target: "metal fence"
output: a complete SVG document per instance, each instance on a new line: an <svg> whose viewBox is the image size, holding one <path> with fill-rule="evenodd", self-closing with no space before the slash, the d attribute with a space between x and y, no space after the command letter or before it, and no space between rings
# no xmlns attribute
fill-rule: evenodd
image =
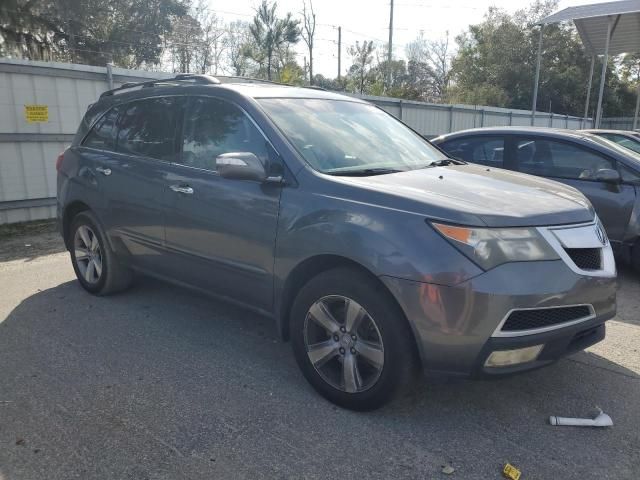
<svg viewBox="0 0 640 480"><path fill-rule="evenodd" d="M601 122L601 128L604 129L629 130L632 130L634 125L634 117L610 117L608 118L603 118Z"/></svg>
<svg viewBox="0 0 640 480"><path fill-rule="evenodd" d="M126 82L147 80L153 78L168 78L169 73L130 70L61 63L0 59L0 224L55 217L56 174L55 160L60 152L69 144L88 105L96 101L101 92ZM531 112L479 106L431 104L390 98L356 95L378 105L427 137L473 127L512 125L516 126L531 125ZM535 125L574 129L592 127L592 120L554 114L545 114L537 112Z"/></svg>
<svg viewBox="0 0 640 480"><path fill-rule="evenodd" d="M429 139L442 134L473 128L500 126L532 126L532 111L482 106L436 104L403 100L393 98L362 95L352 95L371 102L379 106L403 121ZM593 120L551 113L536 112L534 126L573 129L593 128Z"/></svg>

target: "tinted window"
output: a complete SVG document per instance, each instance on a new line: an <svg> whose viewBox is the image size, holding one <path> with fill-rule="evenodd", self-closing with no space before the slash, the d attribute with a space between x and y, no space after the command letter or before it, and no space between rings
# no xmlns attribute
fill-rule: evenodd
<svg viewBox="0 0 640 480"><path fill-rule="evenodd" d="M640 173L637 171L619 163L619 170L621 177L624 182L633 183L640 183Z"/></svg>
<svg viewBox="0 0 640 480"><path fill-rule="evenodd" d="M104 150L115 151L116 135L116 125L119 112L118 108L113 108L108 112L99 120L85 139L82 146Z"/></svg>
<svg viewBox="0 0 640 480"><path fill-rule="evenodd" d="M573 179L590 180L599 169L615 169L614 162L596 152L565 142L546 139L519 139L516 144L516 157L520 171L534 175Z"/></svg>
<svg viewBox="0 0 640 480"><path fill-rule="evenodd" d="M504 139L500 137L493 137L484 136L480 137L470 137L448 141L439 146L453 157L466 161L494 167L502 168L504 164Z"/></svg>
<svg viewBox="0 0 640 480"><path fill-rule="evenodd" d="M189 102L185 117L183 131L181 163L194 167L210 170L216 170L216 157L222 154L234 152L249 152L255 154L266 165L268 158L268 151L267 142L261 133L243 111L231 103L211 98L203 98L194 97Z"/></svg>
<svg viewBox="0 0 640 480"><path fill-rule="evenodd" d="M127 105L124 114L120 116L117 149L120 152L166 160L174 159L175 145L175 125L176 117L175 100L171 98L154 98L133 102Z"/></svg>

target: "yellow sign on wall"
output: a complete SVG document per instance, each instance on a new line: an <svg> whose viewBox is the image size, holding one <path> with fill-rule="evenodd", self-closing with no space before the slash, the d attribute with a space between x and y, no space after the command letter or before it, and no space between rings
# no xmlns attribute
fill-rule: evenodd
<svg viewBox="0 0 640 480"><path fill-rule="evenodd" d="M24 112L25 118L28 123L33 123L48 122L49 114L48 105L24 105Z"/></svg>

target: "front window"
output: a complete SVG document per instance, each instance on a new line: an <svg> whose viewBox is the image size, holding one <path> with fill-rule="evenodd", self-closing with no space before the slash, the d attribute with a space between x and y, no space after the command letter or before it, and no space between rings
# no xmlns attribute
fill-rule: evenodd
<svg viewBox="0 0 640 480"><path fill-rule="evenodd" d="M348 101L313 99L259 99L267 113L311 166L318 171L329 174L340 175L360 172L366 174L386 173L424 168L432 164L448 160L443 154L399 121L375 107L365 104Z"/></svg>
<svg viewBox="0 0 640 480"><path fill-rule="evenodd" d="M475 136L456 139L444 143L439 146L454 158L458 158L462 160L497 168L504 168L504 138L500 137L486 136Z"/></svg>
<svg viewBox="0 0 640 480"><path fill-rule="evenodd" d="M269 152L266 140L242 110L233 104L215 98L203 97L194 97L190 101L185 117L183 129L181 163L193 167L216 171L216 158L220 155L233 152L248 152L253 153L266 165L269 159Z"/></svg>
<svg viewBox="0 0 640 480"><path fill-rule="evenodd" d="M546 138L519 139L515 144L516 155L519 171L533 175L580 180L593 180L597 171L604 169L616 169L613 161L596 152L569 143Z"/></svg>

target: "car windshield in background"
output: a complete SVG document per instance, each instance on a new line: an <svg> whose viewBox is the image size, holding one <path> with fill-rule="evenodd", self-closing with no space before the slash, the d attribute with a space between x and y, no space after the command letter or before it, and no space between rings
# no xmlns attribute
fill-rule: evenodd
<svg viewBox="0 0 640 480"><path fill-rule="evenodd" d="M276 99L259 99L260 104L310 165L319 172L336 175L373 175L391 173L447 164L450 159L400 122L377 108L366 104L337 100L280 98Z"/></svg>
<svg viewBox="0 0 640 480"><path fill-rule="evenodd" d="M637 162L640 162L640 153L614 141L610 139L603 137L599 135L589 135L589 139L595 142L605 146L618 152L623 154Z"/></svg>
<svg viewBox="0 0 640 480"><path fill-rule="evenodd" d="M637 153L640 153L640 138L633 135L624 135L612 133L604 133L600 135L600 136Z"/></svg>

